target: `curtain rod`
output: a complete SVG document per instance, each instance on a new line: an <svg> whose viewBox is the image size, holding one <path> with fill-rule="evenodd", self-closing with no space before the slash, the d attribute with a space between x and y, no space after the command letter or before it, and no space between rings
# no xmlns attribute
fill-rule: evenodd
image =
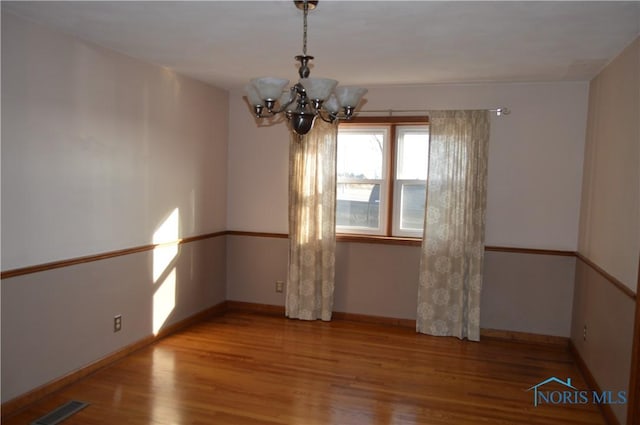
<svg viewBox="0 0 640 425"><path fill-rule="evenodd" d="M365 110L357 111L356 114L363 113L386 113L390 116L393 116L393 114L402 113L422 113L427 114L431 110L421 109L407 109L401 110L388 109L384 110ZM495 112L497 116L508 115L512 112L508 107L498 107L500 108L486 109L486 110L491 112Z"/></svg>

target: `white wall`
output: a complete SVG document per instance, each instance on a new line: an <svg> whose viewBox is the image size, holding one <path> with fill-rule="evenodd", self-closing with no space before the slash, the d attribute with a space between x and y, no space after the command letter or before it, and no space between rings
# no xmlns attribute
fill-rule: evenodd
<svg viewBox="0 0 640 425"><path fill-rule="evenodd" d="M492 118L486 244L491 245L576 251L588 88L585 82L564 82L559 83L444 85L409 87L370 88L364 109L469 109L507 106L513 111L509 116ZM230 92L230 123L227 228L233 230L287 233L287 186L288 136L285 124L259 128L239 90Z"/></svg>
<svg viewBox="0 0 640 425"><path fill-rule="evenodd" d="M228 116L228 94L224 91L178 75L172 72L50 30L3 11L2 18L2 270L150 244L156 230L175 208L179 208L181 237L223 230L226 225L226 156Z"/></svg>
<svg viewBox="0 0 640 425"><path fill-rule="evenodd" d="M637 294L638 260L640 253L640 38L636 38L591 81L590 88L579 240L579 252ZM591 267L579 260L576 272L571 339L574 345L601 388L628 390L631 365L636 302ZM626 423L627 405L613 405L612 409L621 424ZM583 330L588 327L588 337L583 339Z"/></svg>
<svg viewBox="0 0 640 425"><path fill-rule="evenodd" d="M156 229L167 229L162 241L226 230L226 167L228 132L228 97L226 92L26 21L3 11L2 16L2 269L6 270L153 243ZM226 244L223 236L93 262L1 279L2 403L83 367L226 299ZM122 314L123 330L113 333L113 317ZM163 223L177 209L179 217Z"/></svg>
<svg viewBox="0 0 640 425"><path fill-rule="evenodd" d="M636 291L638 272L638 260L640 253L640 37L633 42L600 73L590 84L589 106L589 117L585 155L585 168L580 221L580 252L630 288Z"/></svg>

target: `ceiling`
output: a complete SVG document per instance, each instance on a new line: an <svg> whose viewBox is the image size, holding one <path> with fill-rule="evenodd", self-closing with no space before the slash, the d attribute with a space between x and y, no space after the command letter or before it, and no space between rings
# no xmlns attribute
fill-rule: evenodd
<svg viewBox="0 0 640 425"><path fill-rule="evenodd" d="M365 86L449 83L589 80L640 33L640 1L623 2L563 1L502 2L424 1L341 1L321 0L317 8L308 14L308 54L315 56L311 76L337 79L343 84L356 84ZM297 80L295 56L302 53L302 12L288 1L208 1L154 2L123 1L59 2L2 2L2 9L142 60L171 68L180 73L228 89L242 86L251 78L270 75Z"/></svg>

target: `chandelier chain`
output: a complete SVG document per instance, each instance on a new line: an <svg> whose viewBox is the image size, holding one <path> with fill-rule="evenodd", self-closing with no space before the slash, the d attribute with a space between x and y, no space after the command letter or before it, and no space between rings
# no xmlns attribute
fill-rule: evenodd
<svg viewBox="0 0 640 425"><path fill-rule="evenodd" d="M307 24L308 4L308 0L305 0L304 3L303 16L304 14L303 23L303 55L306 56L307 54Z"/></svg>

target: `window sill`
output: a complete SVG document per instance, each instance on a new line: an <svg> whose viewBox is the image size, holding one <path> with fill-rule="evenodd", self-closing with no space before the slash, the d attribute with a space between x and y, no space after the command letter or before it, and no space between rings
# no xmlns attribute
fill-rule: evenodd
<svg viewBox="0 0 640 425"><path fill-rule="evenodd" d="M368 243L372 243L389 245L422 246L422 238L403 237L371 235L369 235L338 233L336 236L336 241L339 242Z"/></svg>

